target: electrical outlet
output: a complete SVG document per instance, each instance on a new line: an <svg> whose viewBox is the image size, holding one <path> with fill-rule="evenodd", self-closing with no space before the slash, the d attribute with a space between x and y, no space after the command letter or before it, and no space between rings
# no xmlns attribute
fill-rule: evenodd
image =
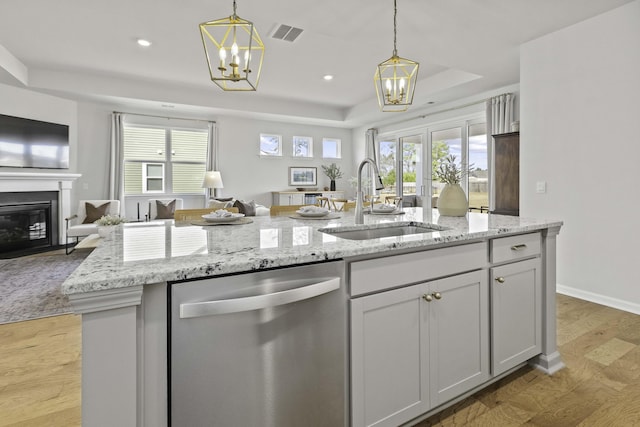
<svg viewBox="0 0 640 427"><path fill-rule="evenodd" d="M536 183L536 193L546 193L546 182L542 181L540 181Z"/></svg>

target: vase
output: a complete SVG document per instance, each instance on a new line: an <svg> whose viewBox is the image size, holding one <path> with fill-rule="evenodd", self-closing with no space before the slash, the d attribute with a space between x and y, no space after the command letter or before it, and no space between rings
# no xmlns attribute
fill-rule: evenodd
<svg viewBox="0 0 640 427"><path fill-rule="evenodd" d="M336 189L336 185L335 180L331 180L330 183L330 191L335 191Z"/></svg>
<svg viewBox="0 0 640 427"><path fill-rule="evenodd" d="M468 209L468 202L463 189L459 184L446 184L439 196L437 202L437 208L440 214L444 216L466 216Z"/></svg>
<svg viewBox="0 0 640 427"><path fill-rule="evenodd" d="M106 237L114 230L115 226L98 226L97 228L98 234L101 238L105 238Z"/></svg>

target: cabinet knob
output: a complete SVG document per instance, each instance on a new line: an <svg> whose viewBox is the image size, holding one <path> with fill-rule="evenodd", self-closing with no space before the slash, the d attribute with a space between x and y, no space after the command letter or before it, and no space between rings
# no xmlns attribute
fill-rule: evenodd
<svg viewBox="0 0 640 427"><path fill-rule="evenodd" d="M503 277L498 277L494 279L496 280L494 281L497 281L499 283L503 283L505 282L505 278Z"/></svg>
<svg viewBox="0 0 640 427"><path fill-rule="evenodd" d="M437 292L436 292L432 294L435 299L440 300L442 297L441 293Z"/></svg>
<svg viewBox="0 0 640 427"><path fill-rule="evenodd" d="M432 297L432 296L428 294L424 294L422 297L425 301L430 302L431 302L433 298Z"/></svg>

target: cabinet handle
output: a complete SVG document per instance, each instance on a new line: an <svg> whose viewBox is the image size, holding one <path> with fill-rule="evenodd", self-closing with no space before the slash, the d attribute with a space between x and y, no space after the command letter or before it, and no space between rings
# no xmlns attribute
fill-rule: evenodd
<svg viewBox="0 0 640 427"><path fill-rule="evenodd" d="M516 251L518 251L526 249L527 245L525 244L521 244L517 245L511 246L511 250Z"/></svg>
<svg viewBox="0 0 640 427"><path fill-rule="evenodd" d="M497 281L499 283L503 283L505 282L505 278L503 277L498 277L494 279L496 280L494 281Z"/></svg>
<svg viewBox="0 0 640 427"><path fill-rule="evenodd" d="M431 302L433 298L432 297L432 296L428 294L424 294L422 297L425 301L430 302Z"/></svg>
<svg viewBox="0 0 640 427"><path fill-rule="evenodd" d="M433 296L436 300L440 300L442 297L441 293L437 292L436 292L432 294Z"/></svg>

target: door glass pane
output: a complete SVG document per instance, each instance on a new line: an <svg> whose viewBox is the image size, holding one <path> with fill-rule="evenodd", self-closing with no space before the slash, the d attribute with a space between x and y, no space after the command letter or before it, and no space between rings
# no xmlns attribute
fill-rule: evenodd
<svg viewBox="0 0 640 427"><path fill-rule="evenodd" d="M396 169L397 161L396 153L397 141L393 140L388 140L386 141L380 141L379 146L380 157L379 162L379 168L380 176L384 185L384 189L380 193L383 202L386 196L393 197L396 193L397 173ZM368 182L365 188L370 189L372 184Z"/></svg>
<svg viewBox="0 0 640 427"><path fill-rule="evenodd" d="M414 136L406 137L401 138L403 155L402 162L402 192L403 204L406 206L421 206L421 201L420 197L422 193L421 189L422 185L422 138L419 134Z"/></svg>
<svg viewBox="0 0 640 427"><path fill-rule="evenodd" d="M475 209L473 211L488 212L489 201L488 192L488 163L486 125L485 123L474 124L469 126L469 182L468 186L469 192L469 207Z"/></svg>
<svg viewBox="0 0 640 427"><path fill-rule="evenodd" d="M432 187L431 192L433 201L432 204L435 205L435 201L445 184L438 181L434 173L433 173L446 156L453 155L456 159L455 163L460 167L462 163L462 127L454 127L454 128L431 132L432 140Z"/></svg>

